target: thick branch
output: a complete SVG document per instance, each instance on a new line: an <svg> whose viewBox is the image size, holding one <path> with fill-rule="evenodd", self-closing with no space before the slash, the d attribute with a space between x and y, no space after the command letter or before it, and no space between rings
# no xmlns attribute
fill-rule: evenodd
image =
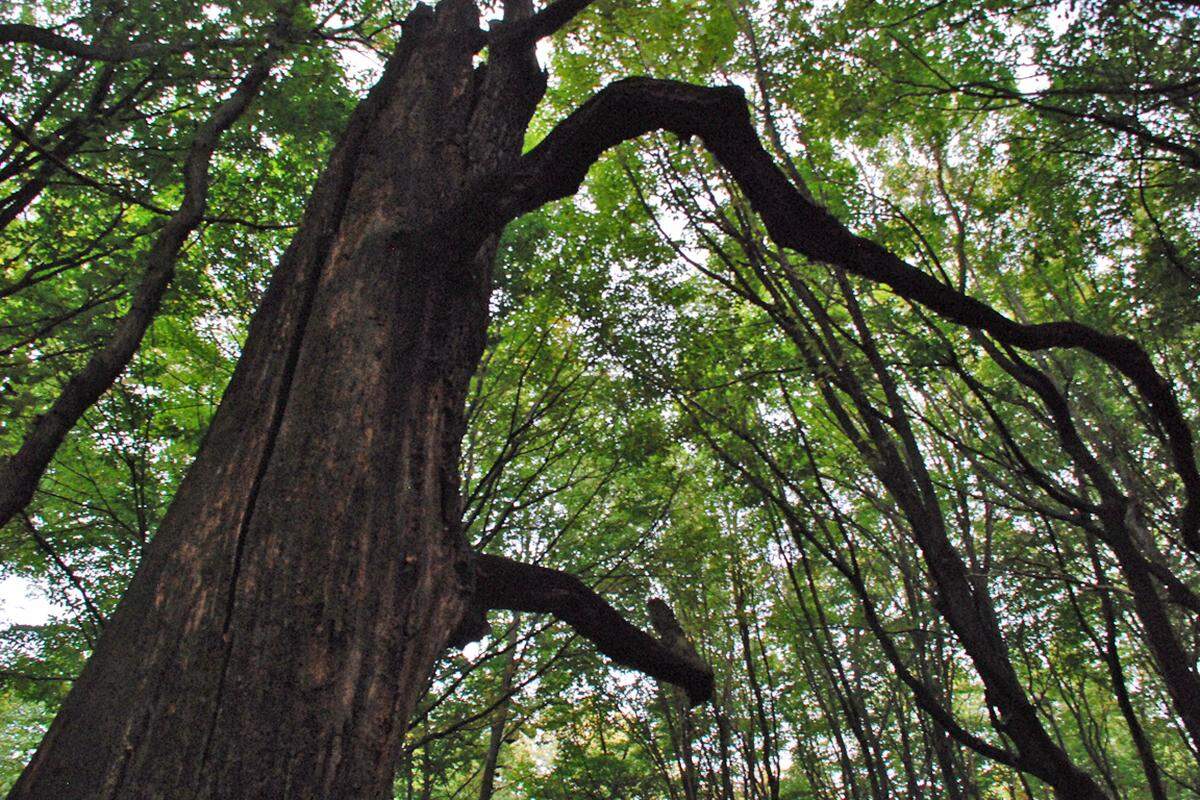
<svg viewBox="0 0 1200 800"><path fill-rule="evenodd" d="M1023 325L910 265L880 245L856 235L823 208L808 199L792 185L763 148L754 129L743 93L736 87L711 88L664 80L633 78L611 83L559 124L510 174L495 176L458 210L466 224L492 230L519 215L576 192L590 167L606 149L654 130L667 130L685 139L696 135L737 182L777 244L887 286L907 300L928 307L954 323L985 331L1004 344L1031 351L1055 348L1079 348L1089 352L1130 380L1149 404L1168 441L1174 468L1183 483L1186 500L1179 525L1187 547L1200 554L1200 473L1197 469L1192 434L1169 382L1158 373L1145 351L1131 338L1105 333L1071 320Z"/></svg>
<svg viewBox="0 0 1200 800"><path fill-rule="evenodd" d="M164 223L145 258L142 280L134 292L129 309L118 322L110 338L66 384L47 412L37 418L27 433L19 450L0 464L0 527L28 504L45 469L65 437L86 410L108 390L133 357L156 314L174 274L176 261L184 242L203 218L207 205L210 162L221 135L245 112L270 75L270 70L283 52L283 43L276 39L263 51L243 77L233 94L218 106L195 132L184 165L184 198L178 210ZM281 18L277 32L285 31L291 22Z"/></svg>
<svg viewBox="0 0 1200 800"><path fill-rule="evenodd" d="M662 600L650 600L651 616L663 640L656 639L632 625L601 597L571 574L492 555L478 554L476 558L476 612L497 609L551 614L594 643L599 651L618 664L683 688L692 704L699 704L711 699L714 679L711 669L702 662L688 643L670 610Z"/></svg>
<svg viewBox="0 0 1200 800"><path fill-rule="evenodd" d="M502 44L506 46L514 46L518 44L530 44L555 33L570 22L576 16L594 2L594 0L556 0L530 17L498 26L492 40L493 44Z"/></svg>

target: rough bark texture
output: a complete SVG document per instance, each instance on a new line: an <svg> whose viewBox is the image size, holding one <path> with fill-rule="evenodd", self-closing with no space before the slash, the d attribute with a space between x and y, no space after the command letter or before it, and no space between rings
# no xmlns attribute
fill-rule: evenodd
<svg viewBox="0 0 1200 800"><path fill-rule="evenodd" d="M460 534L457 465L464 390L483 346L493 236L471 251L448 256L436 236L409 237L428 226L470 179L517 157L529 116L545 84L527 45L494 54L486 72L472 66L482 36L473 2L446 0L435 13L420 7L406 22L402 41L382 80L355 114L311 201L299 234L281 262L205 443L93 656L11 798L366 798L390 796L394 757L415 698L460 616L470 588L469 557Z"/></svg>

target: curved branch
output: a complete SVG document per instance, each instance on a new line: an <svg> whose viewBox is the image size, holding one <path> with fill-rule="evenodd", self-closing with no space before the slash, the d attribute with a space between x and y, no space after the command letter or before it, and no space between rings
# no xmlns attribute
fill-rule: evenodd
<svg viewBox="0 0 1200 800"><path fill-rule="evenodd" d="M595 644L598 650L618 664L681 687L694 706L711 699L714 683L713 672L694 652L666 603L654 598L649 603L652 622L661 639L656 639L631 624L599 595L571 574L494 555L476 554L475 559L476 585L472 623L480 627L468 628L467 639L487 629L482 616L488 610L503 609L536 613L549 613L566 623Z"/></svg>
<svg viewBox="0 0 1200 800"><path fill-rule="evenodd" d="M1029 324L1015 322L988 305L933 278L876 243L856 235L821 206L807 199L787 178L763 148L753 126L743 92L736 87L709 88L667 80L633 77L606 86L556 127L508 173L490 177L454 212L466 226L453 230L494 229L517 216L577 191L591 165L609 148L654 130L667 130L686 140L695 135L735 180L763 222L772 240L815 260L839 266L863 278L887 285L902 298L929 308L954 323L985 331L1004 344L1030 351L1075 347L1089 352L1131 381L1148 403L1166 435L1175 471L1181 479L1186 500L1180 519L1181 536L1190 549L1200 554L1200 472L1197 468L1192 433L1169 382L1158 373L1145 351L1129 337L1104 333L1079 322L1068 320Z"/></svg>
<svg viewBox="0 0 1200 800"><path fill-rule="evenodd" d="M499 24L489 39L491 44L508 46L527 45L552 35L566 25L595 0L556 0L531 16L515 21Z"/></svg>
<svg viewBox="0 0 1200 800"><path fill-rule="evenodd" d="M67 433L83 415L113 384L133 357L158 310L173 276L181 247L204 216L207 206L210 163L221 135L239 119L262 88L285 47L280 34L287 30L291 20L281 18L272 41L242 78L233 94L218 106L195 132L184 165L184 197L179 209L164 223L145 258L143 276L131 299L130 308L118 322L108 341L68 380L49 409L32 423L18 451L0 463L0 528L29 503L41 477Z"/></svg>

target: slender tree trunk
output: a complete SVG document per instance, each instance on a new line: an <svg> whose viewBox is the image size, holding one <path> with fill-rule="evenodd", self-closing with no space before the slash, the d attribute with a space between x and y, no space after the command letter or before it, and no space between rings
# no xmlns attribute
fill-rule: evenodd
<svg viewBox="0 0 1200 800"><path fill-rule="evenodd" d="M463 258L443 256L461 250L425 232L465 183L518 157L525 127L545 84L528 45L519 52L494 47L486 71L472 65L482 38L473 2L444 0L435 13L421 7L406 21L402 40L379 84L352 117L251 327L244 353L200 452L90 662L12 793L11 798L378 798L390 796L394 760L417 694L460 619L470 588L470 561L461 533L457 466L465 390L484 343L493 237Z"/></svg>
<svg viewBox="0 0 1200 800"><path fill-rule="evenodd" d="M900 756L905 776L906 790L906 797L910 800L923 800L924 795L921 790L918 777L920 773L915 761L908 732L908 721L905 714L902 710L897 716L899 724L897 726L900 734L901 746Z"/></svg>
<svg viewBox="0 0 1200 800"><path fill-rule="evenodd" d="M715 718L718 736L718 742L720 761L720 768L721 800L734 800L735 796L730 759L731 742L730 723L727 713L722 709L715 712Z"/></svg>
<svg viewBox="0 0 1200 800"><path fill-rule="evenodd" d="M510 695L517 667L518 623L519 615L514 615L514 620L509 627L506 641L509 651L499 689L500 701L490 725L488 749L486 753L482 774L479 800L491 800L494 793L495 781L500 752L503 745L511 701Z"/></svg>
<svg viewBox="0 0 1200 800"><path fill-rule="evenodd" d="M1104 650L1099 653L1109 673L1114 694L1141 762L1147 783L1147 788L1153 800L1166 800L1167 794L1162 783L1161 772L1150 743L1134 707L1128 688L1118 646L1117 614L1108 588L1103 588L1098 593L1104 625ZM1095 542L1089 537L1085 543L1098 585L1106 587L1108 580L1099 558Z"/></svg>
<svg viewBox="0 0 1200 800"><path fill-rule="evenodd" d="M745 588L742 581L740 566L735 563L732 571L735 615L747 679L753 701L753 712L750 727L751 733L756 726L761 731L763 772L769 800L779 800L779 777L776 773L774 762L777 755L772 726L769 724L765 700L754 657L745 602Z"/></svg>

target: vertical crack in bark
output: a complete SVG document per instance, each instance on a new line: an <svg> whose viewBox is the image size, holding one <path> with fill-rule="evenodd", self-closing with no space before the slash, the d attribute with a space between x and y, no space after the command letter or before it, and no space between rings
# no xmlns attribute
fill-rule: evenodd
<svg viewBox="0 0 1200 800"><path fill-rule="evenodd" d="M234 648L230 629L236 605L237 591L245 545L261 485L271 461L279 431L282 425L291 391L296 365L298 361L311 311L324 267L323 263L314 269L304 288L300 312L293 335L289 343L278 390L262 451L246 501L246 508L237 530L221 634L224 639L222 661L214 700L212 706L212 714L204 741L202 764L207 763L213 738L222 707L229 663ZM352 177L357 159L356 155L346 169ZM337 213L339 223L344 206Z"/></svg>
<svg viewBox="0 0 1200 800"><path fill-rule="evenodd" d="M428 17L419 6L405 21L406 35L401 39L381 79L352 115L345 134L313 193L308 212L314 216L327 214L327 220L307 219L300 229L316 228L316 242L305 242L302 236L297 237L284 257L284 264L294 252L302 270L304 259L312 259L302 293L300 307L282 368L276 397L266 432L266 437L246 501L246 507L237 531L221 633L224 640L221 666L201 758L202 765L208 762L223 703L233 645L231 627L236 608L238 586L244 552L260 489L274 454L276 441L283 424L306 331L320 283L339 232L359 164L362 145L388 95L416 47ZM290 271L281 269L277 274L285 275Z"/></svg>

